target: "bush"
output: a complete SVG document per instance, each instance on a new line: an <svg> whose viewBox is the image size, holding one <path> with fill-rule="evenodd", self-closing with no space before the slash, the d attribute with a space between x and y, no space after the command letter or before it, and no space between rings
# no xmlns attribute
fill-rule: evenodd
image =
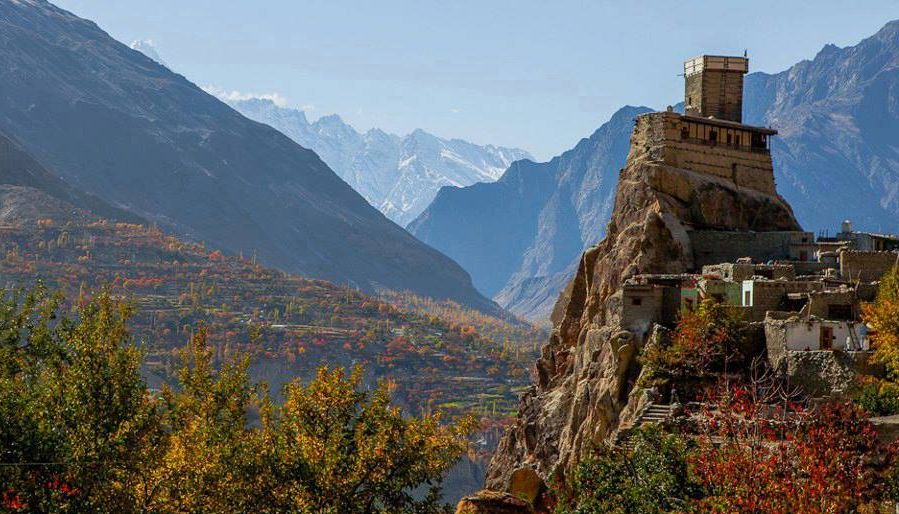
<svg viewBox="0 0 899 514"><path fill-rule="evenodd" d="M856 404L873 416L887 416L899 414L899 384L888 381L873 381L863 385L856 394L854 399Z"/></svg>

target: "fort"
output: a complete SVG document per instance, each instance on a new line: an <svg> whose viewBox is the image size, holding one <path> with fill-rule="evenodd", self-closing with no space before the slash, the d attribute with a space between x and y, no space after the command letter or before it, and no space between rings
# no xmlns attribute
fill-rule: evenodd
<svg viewBox="0 0 899 514"><path fill-rule="evenodd" d="M670 383L648 387L645 378L652 375L639 358L648 346L666 345L682 314L709 300L722 305L738 319L753 356L767 360L768 369L793 383L802 384L810 396L818 398L844 394L857 372L870 372L868 328L861 319L861 303L873 300L882 276L899 262L899 236L855 231L847 220L835 237L818 237L800 227L789 205L777 192L770 144L777 130L742 124L743 76L749 71L749 58L703 55L684 62L684 114L669 109L636 117L627 162L619 176L614 209L603 241L584 252L575 276L560 296L553 312L553 331L536 364L536 383L521 398L518 417L503 438L488 471L487 488L513 494L470 498L459 504L459 513L516 512L520 510L489 510L509 498L525 499L530 512L544 510L541 499L547 483L564 484L581 457L599 444L623 445L634 427L672 417L679 401Z"/></svg>

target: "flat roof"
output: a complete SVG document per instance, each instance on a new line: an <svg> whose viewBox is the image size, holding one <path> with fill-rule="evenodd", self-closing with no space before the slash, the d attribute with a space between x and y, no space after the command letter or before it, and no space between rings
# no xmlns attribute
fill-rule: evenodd
<svg viewBox="0 0 899 514"><path fill-rule="evenodd" d="M682 117L688 121L693 122L722 127L756 132L768 135L777 135L777 130L765 127L761 127L753 126L731 121L714 118L700 117L683 114Z"/></svg>
<svg viewBox="0 0 899 514"><path fill-rule="evenodd" d="M748 73L748 57L736 56L708 55L701 55L684 61L684 70L685 76L690 76L701 72L706 69L710 70L733 71L743 73Z"/></svg>

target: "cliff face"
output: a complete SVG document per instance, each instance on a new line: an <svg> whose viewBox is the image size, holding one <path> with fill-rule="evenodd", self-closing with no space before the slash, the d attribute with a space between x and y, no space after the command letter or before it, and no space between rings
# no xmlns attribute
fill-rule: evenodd
<svg viewBox="0 0 899 514"><path fill-rule="evenodd" d="M553 312L554 331L537 364L537 383L523 396L516 424L507 431L489 468L487 487L496 490L508 490L513 472L524 467L534 468L545 482L565 483L566 475L585 453L611 435L635 411L642 394L633 388L640 370L635 358L650 334L639 334L621 329L619 296L615 294L626 279L642 273L680 273L693 270L691 235L696 230L792 231L801 230L788 204L775 192L770 157L766 152L735 153L713 147L676 142L670 136L680 117L673 113L657 113L638 117L625 169L620 173L612 216L604 239L582 255L577 272L560 297Z"/></svg>

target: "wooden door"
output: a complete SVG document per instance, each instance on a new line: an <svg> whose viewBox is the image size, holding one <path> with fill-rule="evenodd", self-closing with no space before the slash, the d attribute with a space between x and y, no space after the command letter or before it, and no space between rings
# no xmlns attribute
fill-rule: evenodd
<svg viewBox="0 0 899 514"><path fill-rule="evenodd" d="M833 350L833 327L827 326L822 326L820 332L820 350Z"/></svg>

